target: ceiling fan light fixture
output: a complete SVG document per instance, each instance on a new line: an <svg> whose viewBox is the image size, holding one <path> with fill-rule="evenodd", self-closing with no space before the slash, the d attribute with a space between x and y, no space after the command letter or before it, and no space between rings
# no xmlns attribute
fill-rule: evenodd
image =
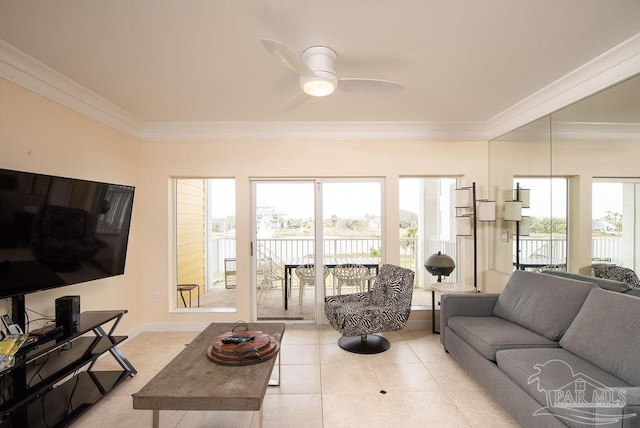
<svg viewBox="0 0 640 428"><path fill-rule="evenodd" d="M327 72L317 71L315 76L300 76L300 84L303 91L310 96L319 97L327 96L333 93L337 87L338 79L333 73Z"/></svg>

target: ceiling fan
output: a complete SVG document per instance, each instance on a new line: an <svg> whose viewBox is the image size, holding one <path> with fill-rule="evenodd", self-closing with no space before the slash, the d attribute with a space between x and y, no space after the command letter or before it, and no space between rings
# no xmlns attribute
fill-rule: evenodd
<svg viewBox="0 0 640 428"><path fill-rule="evenodd" d="M386 80L363 78L339 78L333 70L333 63L336 58L336 52L328 46L312 46L303 51L302 56L298 55L282 43L268 39L261 39L262 44L269 53L283 61L286 66L299 75L299 82L302 92L293 97L283 106L283 110L291 110L306 101L310 96L317 97L323 97L332 94L335 90L360 95L366 95L387 96L396 94L403 90L406 85L396 82Z"/></svg>

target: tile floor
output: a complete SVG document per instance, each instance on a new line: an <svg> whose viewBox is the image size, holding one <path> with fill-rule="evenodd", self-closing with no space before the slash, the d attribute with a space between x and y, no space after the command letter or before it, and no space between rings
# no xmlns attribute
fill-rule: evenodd
<svg viewBox="0 0 640 428"><path fill-rule="evenodd" d="M348 427L352 428L425 427L518 427L517 423L480 386L467 376L441 347L438 336L422 330L406 330L384 334L393 343L389 351L374 355L357 355L341 350L336 343L340 335L329 326L287 325L281 349L281 386L269 387L263 405L263 427L268 428L333 428ZM136 376L126 381L74 423L73 428L100 428L151 427L151 411L133 410L131 394L135 393L196 336L198 332L145 332L123 344L121 349L139 372ZM204 412L160 411L160 426L183 428L206 427L257 428L257 415L252 412ZM105 359L98 363L106 367L113 363Z"/></svg>

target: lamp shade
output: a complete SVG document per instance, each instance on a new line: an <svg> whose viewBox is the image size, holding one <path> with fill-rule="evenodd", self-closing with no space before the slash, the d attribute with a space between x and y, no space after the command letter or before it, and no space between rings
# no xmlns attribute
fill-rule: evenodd
<svg viewBox="0 0 640 428"><path fill-rule="evenodd" d="M477 210L478 221L496 221L496 201L478 201Z"/></svg>
<svg viewBox="0 0 640 428"><path fill-rule="evenodd" d="M456 236L472 236L472 217L468 216L459 216L455 218Z"/></svg>
<svg viewBox="0 0 640 428"><path fill-rule="evenodd" d="M462 189L455 189L454 196L454 202L455 208L471 208L471 190L467 188Z"/></svg>
<svg viewBox="0 0 640 428"><path fill-rule="evenodd" d="M520 221L522 218L522 201L506 201L505 204L504 220L509 221Z"/></svg>
<svg viewBox="0 0 640 428"><path fill-rule="evenodd" d="M519 231L520 236L529 236L530 234L530 225L531 225L529 216L522 216L522 218L520 222Z"/></svg>
<svg viewBox="0 0 640 428"><path fill-rule="evenodd" d="M453 259L447 255L441 253L439 250L438 253L430 256L425 260L424 265L427 271L431 274L435 276L437 275L440 282L440 276L449 276L455 268L455 263Z"/></svg>
<svg viewBox="0 0 640 428"><path fill-rule="evenodd" d="M530 189L526 189L520 188L516 190L514 190L514 200L518 200L522 202L522 207L525 208L530 208ZM516 197L516 193L520 194L518 195L520 196Z"/></svg>

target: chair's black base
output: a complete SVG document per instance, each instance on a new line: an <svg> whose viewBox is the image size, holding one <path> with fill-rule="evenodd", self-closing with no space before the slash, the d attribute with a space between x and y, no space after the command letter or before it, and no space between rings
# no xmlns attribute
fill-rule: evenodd
<svg viewBox="0 0 640 428"><path fill-rule="evenodd" d="M374 354L384 352L390 348L390 343L386 338L373 334L364 336L365 340L359 336L353 337L343 336L339 339L338 343L341 348L347 351L360 354Z"/></svg>

